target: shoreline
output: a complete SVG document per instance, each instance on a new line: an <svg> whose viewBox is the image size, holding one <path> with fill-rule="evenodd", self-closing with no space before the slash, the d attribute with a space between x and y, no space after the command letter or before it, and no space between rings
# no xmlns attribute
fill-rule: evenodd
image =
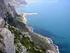
<svg viewBox="0 0 70 53"><path fill-rule="evenodd" d="M30 35L35 44L40 45L38 44L43 44L39 46L46 47L42 45L45 43L46 45L48 43L50 45L50 49L52 50L47 50L46 53L48 52L51 53L61 53L59 51L59 47L53 43L55 42L50 38L46 36L44 36L36 32L34 32L33 27L32 28L31 26L27 28L32 30L31 31L30 33L32 33ZM37 43L37 41L42 41L43 43ZM35 40L35 39L40 39L36 41ZM45 42L43 42L43 41L44 41ZM47 42L47 41L48 41L49 42ZM45 47L45 49L46 49L46 48Z"/></svg>

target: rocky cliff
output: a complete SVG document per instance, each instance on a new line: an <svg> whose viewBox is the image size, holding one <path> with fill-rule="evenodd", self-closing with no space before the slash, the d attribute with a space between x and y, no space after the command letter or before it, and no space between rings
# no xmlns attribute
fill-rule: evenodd
<svg viewBox="0 0 70 53"><path fill-rule="evenodd" d="M46 37L43 36L37 33L33 32L33 30L28 26L26 26L28 25L24 23L26 22L22 22L17 18L19 17L20 18L23 16L19 15L17 14L19 13L16 13L14 6L10 4L10 1L13 3L14 3L14 0L4 0L0 0L0 53L59 53L58 47L56 46L50 38Z"/></svg>

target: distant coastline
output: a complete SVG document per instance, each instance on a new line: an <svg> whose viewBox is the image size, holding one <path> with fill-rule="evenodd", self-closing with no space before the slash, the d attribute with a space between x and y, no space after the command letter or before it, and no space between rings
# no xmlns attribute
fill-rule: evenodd
<svg viewBox="0 0 70 53"><path fill-rule="evenodd" d="M41 39L44 38L42 39L47 39L48 43L53 45L50 46L52 47L51 48L55 49L53 48L57 48L54 50L56 53L60 53L59 50L59 48L54 42L50 36L52 34L48 31L42 30L39 28L31 26L32 27L27 27L30 28L32 32L31 35L34 34L35 38L37 37ZM40 30L39 32L36 30ZM44 32L41 32L42 31ZM45 33L46 33L46 34L45 35ZM40 41L40 40L39 39L39 41Z"/></svg>

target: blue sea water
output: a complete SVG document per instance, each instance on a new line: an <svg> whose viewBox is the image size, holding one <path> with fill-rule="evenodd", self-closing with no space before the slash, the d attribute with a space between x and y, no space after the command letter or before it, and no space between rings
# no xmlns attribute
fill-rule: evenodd
<svg viewBox="0 0 70 53"><path fill-rule="evenodd" d="M44 35L52 38L56 45L57 43L58 47L59 45L60 53L70 53L70 0L39 0L42 2L40 2L37 0L39 2L33 3L24 7L20 7L20 9L24 12L34 12L39 14L37 15L33 15L28 17L28 21L29 19L28 23L32 25L34 29L34 31L40 33ZM19 9L17 10L20 12L21 12Z"/></svg>

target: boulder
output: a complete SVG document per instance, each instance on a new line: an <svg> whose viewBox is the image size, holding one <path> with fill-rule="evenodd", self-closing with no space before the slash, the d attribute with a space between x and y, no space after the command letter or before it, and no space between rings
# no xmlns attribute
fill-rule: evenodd
<svg viewBox="0 0 70 53"><path fill-rule="evenodd" d="M4 28L0 28L0 44L1 42L0 46L3 50L3 52L10 53L15 53L14 40L14 36L8 29ZM2 45L2 46L1 47L1 45Z"/></svg>

